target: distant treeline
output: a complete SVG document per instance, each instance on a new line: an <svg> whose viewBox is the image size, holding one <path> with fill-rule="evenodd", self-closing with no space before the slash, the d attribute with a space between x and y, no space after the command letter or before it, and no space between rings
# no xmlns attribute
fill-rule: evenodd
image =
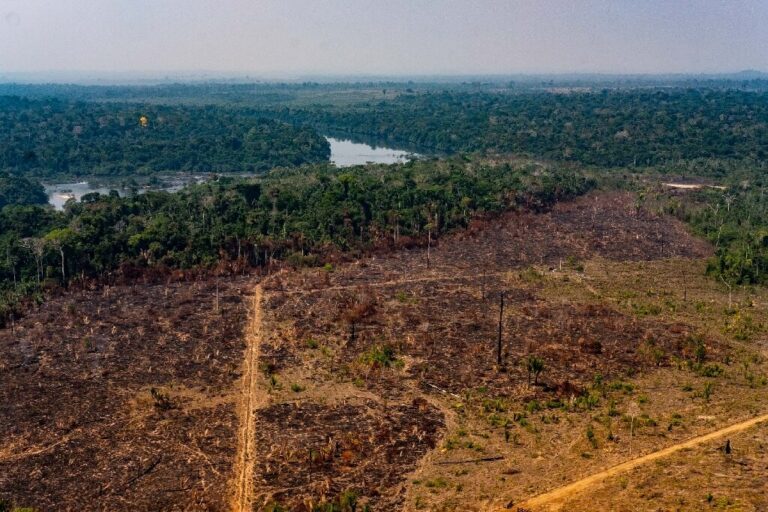
<svg viewBox="0 0 768 512"><path fill-rule="evenodd" d="M261 117L254 110L206 107L70 102L55 100L36 100L7 96L0 99L0 169L17 174L33 174L39 177L98 175L107 176L154 173L160 171L223 172L260 172L279 166L291 166L327 161L331 152L327 141L311 128L295 126Z"/></svg>
<svg viewBox="0 0 768 512"><path fill-rule="evenodd" d="M446 161L424 161L392 166L357 167L344 170L325 165L273 172L261 179L225 179L189 187L177 193L155 192L124 198L94 194L84 196L81 203L70 203L62 213L48 207L12 205L0 210L0 295L5 292L5 299L0 301L0 320L8 318L18 297L51 285L58 286L74 280L95 278L105 281L151 269L209 268L224 264L232 268L265 266L278 259L297 265L315 265L330 256L346 253L352 255L392 247L407 247L424 241L429 230L434 236L466 225L475 217L519 207L543 210L557 201L582 194L593 186L593 182L576 172L533 165L491 165L457 158Z"/></svg>
<svg viewBox="0 0 768 512"><path fill-rule="evenodd" d="M493 152L519 154L556 161L570 161L602 167L657 166L698 158L733 159L758 161L768 157L768 93L747 92L734 90L635 90L622 91L510 94L448 92L399 95L392 100L363 102L352 106L316 106L275 109L274 115L283 120L316 125L386 141L396 146L418 147L437 153Z"/></svg>

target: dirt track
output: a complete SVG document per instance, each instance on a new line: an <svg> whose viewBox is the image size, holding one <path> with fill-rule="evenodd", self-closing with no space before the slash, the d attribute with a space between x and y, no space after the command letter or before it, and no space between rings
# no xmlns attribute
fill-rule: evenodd
<svg viewBox="0 0 768 512"><path fill-rule="evenodd" d="M684 449L694 447L700 444L751 428L759 423L768 421L768 414L764 414L688 440L663 449L622 463L590 476L567 485L539 495L517 505L518 510L538 511L543 510L559 510L563 505L562 501L572 495L583 491L605 479L624 472L657 459L665 457Z"/></svg>
<svg viewBox="0 0 768 512"><path fill-rule="evenodd" d="M242 398L238 413L240 423L235 471L235 495L232 509L237 512L243 512L252 510L253 504L253 487L252 482L254 463L254 453L253 444L255 436L254 430L255 426L254 411L263 400L259 396L257 376L257 365L261 338L262 312L261 306L263 294L261 285L257 285L255 291L252 303L251 314L246 336L247 344L243 367L242 386Z"/></svg>

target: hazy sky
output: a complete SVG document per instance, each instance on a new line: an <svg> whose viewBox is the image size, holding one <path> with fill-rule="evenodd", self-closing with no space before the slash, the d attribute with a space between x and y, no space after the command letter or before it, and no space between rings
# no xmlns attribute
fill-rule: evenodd
<svg viewBox="0 0 768 512"><path fill-rule="evenodd" d="M421 74L574 72L705 72L734 71L748 68L768 70L768 0L277 0L0 0L0 72L59 71L143 71L148 72L219 71L257 75L304 74Z"/></svg>

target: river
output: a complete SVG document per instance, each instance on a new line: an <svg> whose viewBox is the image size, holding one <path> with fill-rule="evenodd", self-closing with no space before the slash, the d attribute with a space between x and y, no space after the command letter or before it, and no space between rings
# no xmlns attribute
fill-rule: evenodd
<svg viewBox="0 0 768 512"><path fill-rule="evenodd" d="M330 144L331 152L330 161L339 168L369 163L384 164L401 163L418 156L409 152L380 146L376 147L368 144L327 136L326 138ZM107 195L113 188L122 196L126 195L130 190L120 186L113 187L93 185L87 181L44 185L50 203L58 210L63 210L64 205L68 199L73 198L78 201L86 194L96 192ZM166 184L148 188L144 187L138 189L139 194L148 190L160 190L173 191L181 189L185 184L176 181L171 184ZM206 181L203 177L197 176L191 180L197 182Z"/></svg>
<svg viewBox="0 0 768 512"><path fill-rule="evenodd" d="M390 164L405 162L417 155L405 151L383 147L375 147L368 144L356 142L330 137L326 137L330 144L331 148L331 152L330 161L338 167L347 167L357 165L362 165L367 163Z"/></svg>

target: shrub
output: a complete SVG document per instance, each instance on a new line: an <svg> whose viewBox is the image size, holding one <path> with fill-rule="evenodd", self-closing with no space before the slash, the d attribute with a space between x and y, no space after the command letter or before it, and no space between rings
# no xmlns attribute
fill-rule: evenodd
<svg viewBox="0 0 768 512"><path fill-rule="evenodd" d="M482 404L484 412L488 413L495 412L506 412L507 408L506 405L502 399L484 399Z"/></svg>
<svg viewBox="0 0 768 512"><path fill-rule="evenodd" d="M574 405L578 408L585 410L591 410L598 406L600 402L600 398L598 394L594 392L586 392L574 400Z"/></svg>
<svg viewBox="0 0 768 512"><path fill-rule="evenodd" d="M540 403L536 400L530 400L526 405L526 411L529 413L533 413L542 410L542 407Z"/></svg>
<svg viewBox="0 0 768 512"><path fill-rule="evenodd" d="M590 443L595 450L598 446L595 434L593 429L591 425L587 427L586 434L587 439Z"/></svg>
<svg viewBox="0 0 768 512"><path fill-rule="evenodd" d="M716 364L709 364L700 368L699 373L701 376L708 377L718 377L722 375L724 371L723 368Z"/></svg>
<svg viewBox="0 0 768 512"><path fill-rule="evenodd" d="M397 366L402 364L396 357L394 348L390 346L379 346L375 346L361 357L362 362L373 367L384 367L388 368L392 366Z"/></svg>

